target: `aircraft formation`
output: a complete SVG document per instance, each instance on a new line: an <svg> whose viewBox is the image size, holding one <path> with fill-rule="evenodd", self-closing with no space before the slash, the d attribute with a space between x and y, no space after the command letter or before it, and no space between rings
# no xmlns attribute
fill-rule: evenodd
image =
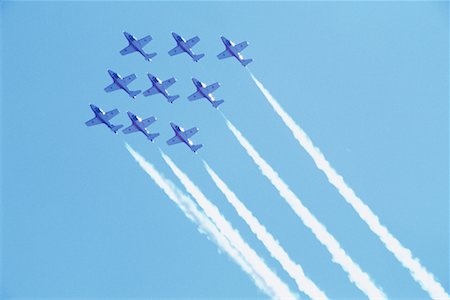
<svg viewBox="0 0 450 300"><path fill-rule="evenodd" d="M152 86L142 93L145 97L157 94L163 95L170 104L180 97L179 95L170 95L167 89L177 81L174 77L164 80L160 79L153 74L147 73L149 79ZM144 48L152 39L150 34L138 40L135 36L127 32L123 32L128 44L124 49L120 50L120 55L127 55L136 52L143 56L146 61L151 61L158 53L146 53ZM221 86L218 82L208 85L195 78L192 78L196 91L186 98L190 101L194 101L203 98L207 99L215 109L224 102L224 99L216 100L212 93ZM136 132L140 132L145 135L147 139L153 142L155 138L159 136L159 133L151 133L147 128L158 119L153 116L144 119L129 111L127 113L131 122L130 126L122 130L123 134L128 134ZM171 33L176 43L175 47L168 51L168 55L172 56L185 53L191 57L193 61L197 62L206 55L204 54L196 54L191 50L201 39L197 36L187 40L181 36L174 32ZM114 109L107 112L93 104L89 104L95 116L84 123L88 126L92 126L101 124L105 124L110 130L117 134L124 125L114 125L109 121L119 114L119 109ZM127 76L123 77L112 70L107 71L112 80L111 84L104 88L105 92L109 93L118 90L123 90L129 97L134 98L142 92L141 90L132 90L128 88L128 85L137 78L135 74L131 74ZM201 148L203 144L195 144L189 139L200 130L196 127L189 129L185 129L170 121L170 125L173 130L175 135L166 142L169 145L184 143L194 152ZM222 36L221 39L226 49L218 54L217 58L221 60L226 58L233 57L237 59L241 65L245 67L254 60L244 58L240 52L248 46L248 42L246 41L236 44Z"/></svg>

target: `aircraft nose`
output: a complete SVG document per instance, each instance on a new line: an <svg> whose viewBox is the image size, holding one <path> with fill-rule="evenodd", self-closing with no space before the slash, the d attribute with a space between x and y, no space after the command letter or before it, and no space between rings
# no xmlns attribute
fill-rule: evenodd
<svg viewBox="0 0 450 300"><path fill-rule="evenodd" d="M109 69L108 72L112 77L114 73L115 75L115 72Z"/></svg>
<svg viewBox="0 0 450 300"><path fill-rule="evenodd" d="M178 34L174 32L172 32L172 36L175 38L179 37L178 36Z"/></svg>
<svg viewBox="0 0 450 300"><path fill-rule="evenodd" d="M94 104L90 104L91 109L95 110L97 108Z"/></svg>
<svg viewBox="0 0 450 300"><path fill-rule="evenodd" d="M221 36L222 41L225 43L227 40L224 36Z"/></svg>
<svg viewBox="0 0 450 300"><path fill-rule="evenodd" d="M130 118L131 118L135 115L129 111L127 113Z"/></svg>

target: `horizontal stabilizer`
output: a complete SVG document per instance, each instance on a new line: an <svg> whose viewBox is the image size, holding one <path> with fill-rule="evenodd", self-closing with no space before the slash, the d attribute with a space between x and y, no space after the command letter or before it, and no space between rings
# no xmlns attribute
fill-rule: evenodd
<svg viewBox="0 0 450 300"><path fill-rule="evenodd" d="M147 137L152 143L154 139L160 135L159 133L155 133L153 134L149 134Z"/></svg>
<svg viewBox="0 0 450 300"><path fill-rule="evenodd" d="M117 133L118 130L124 126L122 125L113 125L111 129L114 133Z"/></svg>
<svg viewBox="0 0 450 300"><path fill-rule="evenodd" d="M241 64L245 67L254 60L252 59L245 59L241 61Z"/></svg>
<svg viewBox="0 0 450 300"><path fill-rule="evenodd" d="M212 103L212 104L214 108L216 108L224 102L224 100L217 100Z"/></svg>
<svg viewBox="0 0 450 300"><path fill-rule="evenodd" d="M138 90L134 91L130 91L130 97L135 98L141 91L142 90Z"/></svg>
<svg viewBox="0 0 450 300"><path fill-rule="evenodd" d="M203 145L201 144L197 144L199 145L194 145L190 147L193 152L195 152L199 150Z"/></svg>
<svg viewBox="0 0 450 300"><path fill-rule="evenodd" d="M168 100L171 104L172 103L181 96L177 95L171 95L173 96L168 96Z"/></svg>
<svg viewBox="0 0 450 300"><path fill-rule="evenodd" d="M193 55L193 60L197 62L206 55L204 54L196 54L198 55Z"/></svg>
<svg viewBox="0 0 450 300"><path fill-rule="evenodd" d="M154 53L145 54L145 59L148 61L152 61L150 60L158 54L154 52Z"/></svg>

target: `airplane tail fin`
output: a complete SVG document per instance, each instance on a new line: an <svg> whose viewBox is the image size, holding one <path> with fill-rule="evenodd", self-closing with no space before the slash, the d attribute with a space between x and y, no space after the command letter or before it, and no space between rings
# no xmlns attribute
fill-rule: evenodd
<svg viewBox="0 0 450 300"><path fill-rule="evenodd" d="M134 91L130 91L130 97L135 98L141 91L142 90L138 90Z"/></svg>
<svg viewBox="0 0 450 300"><path fill-rule="evenodd" d="M214 108L216 108L224 102L224 100L217 100L212 103L212 104Z"/></svg>
<svg viewBox="0 0 450 300"><path fill-rule="evenodd" d="M154 139L160 135L159 133L155 133L153 134L149 134L147 137L152 143Z"/></svg>
<svg viewBox="0 0 450 300"><path fill-rule="evenodd" d="M205 56L205 54L198 54L193 56L194 61L198 62L199 60Z"/></svg>
<svg viewBox="0 0 450 300"><path fill-rule="evenodd" d="M195 152L203 146L202 144L196 144L198 145L194 145L190 147L193 152Z"/></svg>
<svg viewBox="0 0 450 300"><path fill-rule="evenodd" d="M150 54L145 54L145 59L148 61L152 61L150 60L158 54L156 53L148 53Z"/></svg>
<svg viewBox="0 0 450 300"><path fill-rule="evenodd" d="M172 95L174 96L169 96L168 99L169 102L172 103L181 96L177 95Z"/></svg>
<svg viewBox="0 0 450 300"><path fill-rule="evenodd" d="M113 125L111 129L112 129L113 132L117 134L118 130L124 126L122 125Z"/></svg>
<svg viewBox="0 0 450 300"><path fill-rule="evenodd" d="M242 60L241 64L245 67L254 60L252 59L245 59L243 60Z"/></svg>

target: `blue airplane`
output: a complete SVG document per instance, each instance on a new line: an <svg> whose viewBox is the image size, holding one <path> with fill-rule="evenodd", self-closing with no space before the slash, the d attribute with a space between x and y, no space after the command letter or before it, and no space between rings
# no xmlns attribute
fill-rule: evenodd
<svg viewBox="0 0 450 300"><path fill-rule="evenodd" d="M156 53L146 53L143 49L144 46L149 43L152 39L153 38L149 35L141 39L137 40L136 37L126 32L122 32L129 43L129 45L120 51L121 56L122 55L126 55L138 51L147 61L151 61L152 58L158 54Z"/></svg>
<svg viewBox="0 0 450 300"><path fill-rule="evenodd" d="M249 45L247 41L242 42L236 45L233 42L222 36L221 38L226 48L224 51L216 56L220 59L224 59L233 56L245 67L246 66L251 62L254 60L252 59L244 59L244 58L240 52L241 51L243 50Z"/></svg>
<svg viewBox="0 0 450 300"><path fill-rule="evenodd" d="M191 50L191 49L194 45L200 41L199 37L197 36L194 37L186 41L179 35L172 31L172 35L177 43L177 46L168 52L170 56L172 56L185 52L196 62L202 58L206 54L194 54Z"/></svg>
<svg viewBox="0 0 450 300"><path fill-rule="evenodd" d="M118 130L124 126L122 125L114 125L109 122L109 120L116 116L120 112L116 109L115 109L105 113L103 110L93 104L90 104L90 106L95 115L95 117L85 122L86 126L92 126L100 124L104 124L109 128L115 133L116 133L116 135Z"/></svg>
<svg viewBox="0 0 450 300"><path fill-rule="evenodd" d="M109 75L110 75L113 80L113 83L106 87L104 90L109 93L110 92L120 89L124 90L128 95L134 99L141 91L141 90L132 91L128 89L127 85L136 79L136 75L132 74L123 78L112 70L108 70Z"/></svg>
<svg viewBox="0 0 450 300"><path fill-rule="evenodd" d="M194 145L192 141L188 139L198 132L199 129L196 127L186 130L171 122L170 124L175 134L175 136L167 141L167 144L170 145L176 144L182 142L186 144L194 153L204 145L200 144Z"/></svg>
<svg viewBox="0 0 450 300"><path fill-rule="evenodd" d="M153 116L143 120L139 117L131 112L127 112L128 115L131 121L132 122L130 126L126 128L121 131L125 134L128 134L139 131L143 133L151 142L158 136L159 136L159 133L155 133L153 134L149 132L146 128L156 121L156 118L154 117Z"/></svg>
<svg viewBox="0 0 450 300"><path fill-rule="evenodd" d="M167 91L167 88L174 84L177 80L173 77L164 81L161 81L160 79L153 75L149 73L147 73L148 77L152 83L152 87L145 91L143 93L144 96L148 96L153 95L159 93L161 94L171 103L178 98L179 98L179 95L169 95Z"/></svg>
<svg viewBox="0 0 450 300"><path fill-rule="evenodd" d="M197 91L188 97L188 100L193 101L197 100L201 98L205 98L211 103L214 108L216 108L225 101L223 100L215 100L214 96L212 95L212 91L213 92L220 87L220 84L217 82L208 86L207 86L203 83L195 78L191 78L194 84L197 89Z"/></svg>

